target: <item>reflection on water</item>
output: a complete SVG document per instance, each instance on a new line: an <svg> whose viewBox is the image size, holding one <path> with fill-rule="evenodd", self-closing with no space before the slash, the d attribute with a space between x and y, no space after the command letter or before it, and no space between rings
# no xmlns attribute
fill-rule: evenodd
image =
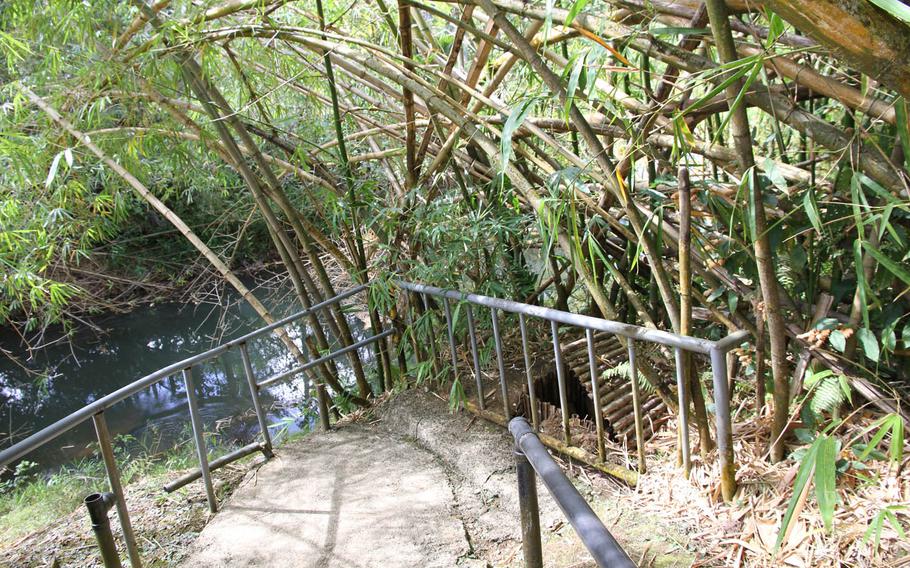
<svg viewBox="0 0 910 568"><path fill-rule="evenodd" d="M262 322L244 302L226 306L166 304L142 307L128 314L113 316L99 323L107 331L102 337L80 332L70 343L61 343L41 350L27 365L42 375L38 381L12 362L0 357L0 448L8 446L97 399L156 370L262 326ZM193 375L206 432L219 431L228 443L250 443L258 431L239 351L234 350L194 367ZM129 434L139 439L160 438L162 448L185 438L189 417L183 379L178 373L127 399L105 412L113 434ZM269 424L283 423L291 432L310 427L315 405L303 376L299 376L288 382L263 390L262 405L269 410ZM89 421L25 457L47 469L89 453L88 445L96 440ZM250 358L258 381L292 367L292 357L280 341L272 336L264 336L249 344ZM288 327L289 333L299 345L306 326L303 322ZM346 382L352 380L345 360L339 360L339 372ZM350 317L352 330L359 337L362 332L361 320ZM0 336L5 347L15 345L11 336Z"/></svg>

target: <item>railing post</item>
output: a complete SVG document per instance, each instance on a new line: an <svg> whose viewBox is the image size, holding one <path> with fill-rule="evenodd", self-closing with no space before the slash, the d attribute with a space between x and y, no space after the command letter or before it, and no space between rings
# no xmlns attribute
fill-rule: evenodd
<svg viewBox="0 0 910 568"><path fill-rule="evenodd" d="M684 476L688 479L691 467L688 422L688 403L686 389L686 382L685 359L681 348L675 347L675 358L677 382L679 410L678 415L678 437L681 453Z"/></svg>
<svg viewBox="0 0 910 568"><path fill-rule="evenodd" d="M186 391L192 427L196 445L198 458L200 463L200 470L205 487L209 508L212 513L217 512L217 501L209 468L206 444L205 445L203 425L199 412L192 374L192 368L187 368L183 370L183 378Z"/></svg>
<svg viewBox="0 0 910 568"><path fill-rule="evenodd" d="M84 503L87 509L105 568L122 568L121 560L117 551L115 541L111 530L108 512L117 500L113 493L93 493L84 498Z"/></svg>
<svg viewBox="0 0 910 568"><path fill-rule="evenodd" d="M328 394L324 384L316 382L317 399L321 429L324 431L328 431L331 429L328 399Z"/></svg>
<svg viewBox="0 0 910 568"><path fill-rule="evenodd" d="M604 462L606 456L604 438L604 428L598 381L596 359L594 349L594 334L592 329L585 329L589 363L589 370L592 387L592 393L594 400L594 407L598 456L601 462Z"/></svg>
<svg viewBox="0 0 910 568"><path fill-rule="evenodd" d="M508 393L505 374L504 362L502 348L502 341L499 326L499 314L497 309L491 308L491 315L494 338L494 345L497 358L498 369L500 381L503 406L504 410L504 415L507 419L511 419L511 407L509 401Z"/></svg>
<svg viewBox="0 0 910 568"><path fill-rule="evenodd" d="M640 392L638 381L638 375L636 355L636 351L634 341L628 340L628 356L631 385L633 400L633 406L636 440L638 459L638 469L641 474L645 474L647 470L644 445L645 443L644 436L643 419L641 407Z"/></svg>
<svg viewBox="0 0 910 568"><path fill-rule="evenodd" d="M454 333L454 323L450 303L448 297L443 297L444 308L447 325L447 329L450 352L452 363L452 367L453 379L457 378L457 354Z"/></svg>
<svg viewBox="0 0 910 568"><path fill-rule="evenodd" d="M516 462L523 556L525 568L543 568L538 496L535 471L523 452L516 442L514 451Z"/></svg>
<svg viewBox="0 0 910 568"><path fill-rule="evenodd" d="M527 329L524 314L519 313L519 321L526 377L531 408L532 423L535 430L539 430L540 426L538 403L535 390L534 381L532 375L528 347Z"/></svg>
<svg viewBox="0 0 910 568"><path fill-rule="evenodd" d="M260 390L256 382L249 355L247 342L240 345L240 351L244 369L245 376L249 386L253 403L263 438L263 454L268 458L273 457L272 444L265 413L262 407L260 397Z"/></svg>
<svg viewBox="0 0 910 568"><path fill-rule="evenodd" d="M132 568L141 568L142 564L124 495L120 475L112 445L111 437L103 411L92 416L100 450L107 474L112 495L117 509L118 517L123 532L125 544ZM120 566L118 557L117 566ZM105 510L105 518L107 514Z"/></svg>
<svg viewBox="0 0 910 568"><path fill-rule="evenodd" d="M434 326L433 325L433 316L430 307L428 297L426 293L421 293L420 295L424 311L423 316L427 318L428 328L429 333L430 351L434 373L439 373L437 350L437 339Z"/></svg>
<svg viewBox="0 0 910 568"><path fill-rule="evenodd" d="M479 352L477 344L475 325L474 324L473 311L470 304L466 304L466 314L473 359L477 392L478 394L478 404L481 410L485 410L485 399L482 385Z"/></svg>
<svg viewBox="0 0 910 568"><path fill-rule="evenodd" d="M551 321L551 328L552 340L554 351L554 358L556 369L561 411L564 440L567 445L571 445L571 439L568 410L567 391L564 373L564 367L562 354L558 336L558 325L556 321Z"/></svg>
<svg viewBox="0 0 910 568"><path fill-rule="evenodd" d="M736 492L736 484L735 477L736 469L733 451L729 391L725 355L720 349L715 349L710 352L713 379L718 453L720 464L721 486L724 501L728 502L732 500Z"/></svg>

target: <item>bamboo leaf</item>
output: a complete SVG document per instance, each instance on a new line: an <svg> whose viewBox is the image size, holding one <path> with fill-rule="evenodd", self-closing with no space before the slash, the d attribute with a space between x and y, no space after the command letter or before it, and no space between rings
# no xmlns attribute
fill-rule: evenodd
<svg viewBox="0 0 910 568"><path fill-rule="evenodd" d="M900 464L903 458L904 436L904 425L902 417L896 413L890 415L892 439L889 448L889 455L893 464Z"/></svg>
<svg viewBox="0 0 910 568"><path fill-rule="evenodd" d="M830 532L833 527L834 510L837 502L836 481L837 439L826 435L820 435L815 444L819 444L815 460L815 474L814 478L816 493L816 498L825 528Z"/></svg>
<svg viewBox="0 0 910 568"><path fill-rule="evenodd" d="M856 269L857 283L857 290L859 297L864 326L868 328L870 324L868 309L867 294L866 296L867 285L862 260L862 248L864 242L862 238L856 238L853 243L854 261Z"/></svg>
<svg viewBox="0 0 910 568"><path fill-rule="evenodd" d="M910 25L910 7L897 0L869 0L869 1L895 18L901 21L905 24Z"/></svg>
<svg viewBox="0 0 910 568"><path fill-rule="evenodd" d="M779 549L791 521L795 509L805 488L811 477L815 466L819 443L819 437L810 447L802 459L800 465L793 487L793 493L781 523L774 549L776 551Z"/></svg>
<svg viewBox="0 0 910 568"><path fill-rule="evenodd" d="M789 187L787 181L781 173L775 161L769 157L764 160L764 172L773 185L782 191L786 191Z"/></svg>
<svg viewBox="0 0 910 568"><path fill-rule="evenodd" d="M834 348L838 351L843 353L845 351L846 343L846 338L843 333L839 330L834 330L829 336L829 341Z"/></svg>
<svg viewBox="0 0 910 568"><path fill-rule="evenodd" d="M529 114L536 99L535 97L527 100L521 104L513 108L503 127L501 139L501 170L505 172L513 152L512 143L512 138L514 133Z"/></svg>
<svg viewBox="0 0 910 568"><path fill-rule="evenodd" d="M583 53L576 57L572 65L567 86L566 97L566 101L563 109L564 115L564 120L568 121L571 108L574 103L575 93L578 88L580 80L586 64L587 53Z"/></svg>
<svg viewBox="0 0 910 568"><path fill-rule="evenodd" d="M815 196L814 190L810 188L805 194L803 201L805 211L814 229L821 235L823 234L823 227L820 213Z"/></svg>
<svg viewBox="0 0 910 568"><path fill-rule="evenodd" d="M64 156L62 152L55 155L48 173L45 183L46 188L49 188L53 182L57 174L60 163L61 158Z"/></svg>
<svg viewBox="0 0 910 568"><path fill-rule="evenodd" d="M572 6L568 12L565 22L565 26L570 26L576 17L587 5L589 0L575 0Z"/></svg>
<svg viewBox="0 0 910 568"><path fill-rule="evenodd" d="M866 241L862 245L880 264L906 284L910 286L910 273L907 269L895 262L890 258L879 250Z"/></svg>

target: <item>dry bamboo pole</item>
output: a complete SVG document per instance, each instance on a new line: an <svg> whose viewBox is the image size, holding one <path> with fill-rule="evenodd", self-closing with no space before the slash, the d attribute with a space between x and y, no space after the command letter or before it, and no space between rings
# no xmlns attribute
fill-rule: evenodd
<svg viewBox="0 0 910 568"><path fill-rule="evenodd" d="M307 238L301 227L293 208L283 192L269 165L264 159L244 126L217 89L203 75L201 69L190 53L180 49L176 54L178 63L190 87L197 95L210 117L236 168L247 183L265 219L274 242L297 292L298 297L305 308L311 307L310 295L318 301L320 293L305 269L287 235L280 225L265 197L263 188L259 180L245 164L237 143L227 129L225 123L230 124L245 146L250 149L265 178L265 187L269 189L272 197L284 211L301 242ZM352 352L351 358L352 366L361 396L352 398L357 404L365 405L370 390L357 352ZM346 320L339 326L331 311L323 314L337 336L347 345L354 344ZM310 314L313 331L320 349L328 350L328 342L320 323L317 314ZM334 361L327 361L321 366L327 381L339 384ZM138 4L154 27L159 30L162 25L156 14L152 13L142 0L137 0ZM313 259L314 264L321 264L321 260L316 255ZM342 329L347 330L347 334L341 333Z"/></svg>
<svg viewBox="0 0 910 568"><path fill-rule="evenodd" d="M201 70L191 56L185 54L181 57L180 66L184 71L189 85L196 92L204 106L230 155L234 166L245 180L266 222L271 236L293 283L299 299L306 309L312 305L310 298L320 301L317 289L307 273L286 233L278 221L266 199L265 192L257 177L245 164L238 146L224 124L229 123L240 136L246 146L252 149L256 148L252 140L242 127L219 92L202 77ZM328 350L329 344L317 314L310 314L311 326L320 350ZM332 376L332 382L339 383L337 370L333 361L321 366L326 377ZM331 315L325 314L325 318L340 339L344 339L338 332L338 327ZM265 170L271 171L258 152L254 152L254 159L258 157L261 165L265 163ZM365 404L367 400L362 396L357 398L357 404ZM278 184L277 182L267 185L274 191ZM361 366L359 376L363 377L363 371ZM361 388L361 392L368 392L368 389Z"/></svg>
<svg viewBox="0 0 910 568"><path fill-rule="evenodd" d="M678 243L680 306L680 334L687 335L691 334L692 305L691 242L691 187L688 168L682 165L678 172L679 230L680 237ZM693 406L696 425L699 433L699 443L702 459L706 461L714 446L711 436L700 380L695 372L691 354L685 351L682 358L685 383L689 389Z"/></svg>
<svg viewBox="0 0 910 568"><path fill-rule="evenodd" d="M810 137L826 148L838 152L844 149L859 146L857 165L871 178L877 181L894 193L906 192L910 196L910 189L886 158L873 147L864 145L850 134L793 105L784 97L763 92L760 84L757 80L753 85L757 90L745 94L745 102L777 117L779 121ZM633 29L603 17L583 13L577 15L571 26L605 37L624 41L628 47L693 74L717 69L717 64L703 57L638 33ZM568 14L568 10L556 8L546 11L517 0L492 0L493 4L500 9L513 14L542 21L551 18L555 21L563 20ZM613 96L619 102L626 106L630 97ZM470 0L466 3L480 4L480 0ZM644 104L632 99L638 106ZM612 93L618 95L618 89ZM467 0L459 0L460 4Z"/></svg>
<svg viewBox="0 0 910 568"><path fill-rule="evenodd" d="M413 94L406 86L402 91L404 102L404 108L406 127L406 139L405 144L406 156L405 192L409 191L415 187L418 179L418 167L416 163L416 130L414 100ZM411 18L410 5L407 0L397 0L399 20L399 39L401 55L405 58L408 70L413 72L413 67L409 62L412 58Z"/></svg>
<svg viewBox="0 0 910 568"><path fill-rule="evenodd" d="M458 26L456 29L455 35L442 73L445 75L451 75L458 58L458 56L461 51L465 35L465 28ZM420 144L415 160L419 167L421 166L425 157L429 144L432 132L431 125L428 124ZM461 19L462 22L469 22L474 8L472 4L463 8ZM444 80L440 79L436 87L442 89L444 86Z"/></svg>
<svg viewBox="0 0 910 568"><path fill-rule="evenodd" d="M607 155L598 137L575 104L571 103L569 107L569 116L572 123L578 127L581 135L594 158L609 181L606 189L612 193L622 206L629 221L633 228L645 254L648 258L657 281L660 292L674 329L679 327L677 302L668 277L659 259L659 255L641 220L637 206L629 197L626 190L612 176L615 166ZM509 21L491 0L479 0L479 4L496 22L505 35L510 39L519 53L541 77L552 93L556 94L563 105L570 102L558 76L546 65L533 47ZM599 287L597 283L587 280L588 288L592 285Z"/></svg>
<svg viewBox="0 0 910 568"><path fill-rule="evenodd" d="M267 324L274 323L275 319L266 307L203 241L192 230L186 223L162 202L143 184L117 162L112 159L83 133L78 130L45 101L23 85L21 90L31 102L94 154L106 165L120 177L146 202L166 219L185 237L222 276L251 306ZM308 361L284 329L280 328L275 332L296 359L304 363ZM345 392L340 384L329 384L338 392Z"/></svg>
<svg viewBox="0 0 910 568"><path fill-rule="evenodd" d="M745 107L734 105L742 86L742 81L734 81L726 90L732 114L730 124L735 146L739 156L740 174L745 177L750 196L752 222L754 229L753 244L765 314L768 326L772 364L772 374L775 388L774 397L775 404L771 435L771 458L774 463L783 459L786 448L784 434L789 415L789 379L787 358L787 340L777 283L773 265L773 251L768 240L766 219L761 187L757 175L752 148L752 139ZM719 56L722 63L734 62L738 57L730 28L727 8L722 0L705 0L712 31Z"/></svg>

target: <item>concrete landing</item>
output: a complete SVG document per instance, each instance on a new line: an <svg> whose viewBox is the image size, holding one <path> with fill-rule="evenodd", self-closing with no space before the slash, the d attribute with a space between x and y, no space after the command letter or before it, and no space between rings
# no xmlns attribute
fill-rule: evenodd
<svg viewBox="0 0 910 568"><path fill-rule="evenodd" d="M308 436L304 443L289 444L238 489L200 535L183 567L217 567L288 566L321 568L414 567L438 568L477 564L465 557L472 551L464 527L453 508L453 491L445 472L432 455L400 440L380 436L356 424L335 431Z"/></svg>

